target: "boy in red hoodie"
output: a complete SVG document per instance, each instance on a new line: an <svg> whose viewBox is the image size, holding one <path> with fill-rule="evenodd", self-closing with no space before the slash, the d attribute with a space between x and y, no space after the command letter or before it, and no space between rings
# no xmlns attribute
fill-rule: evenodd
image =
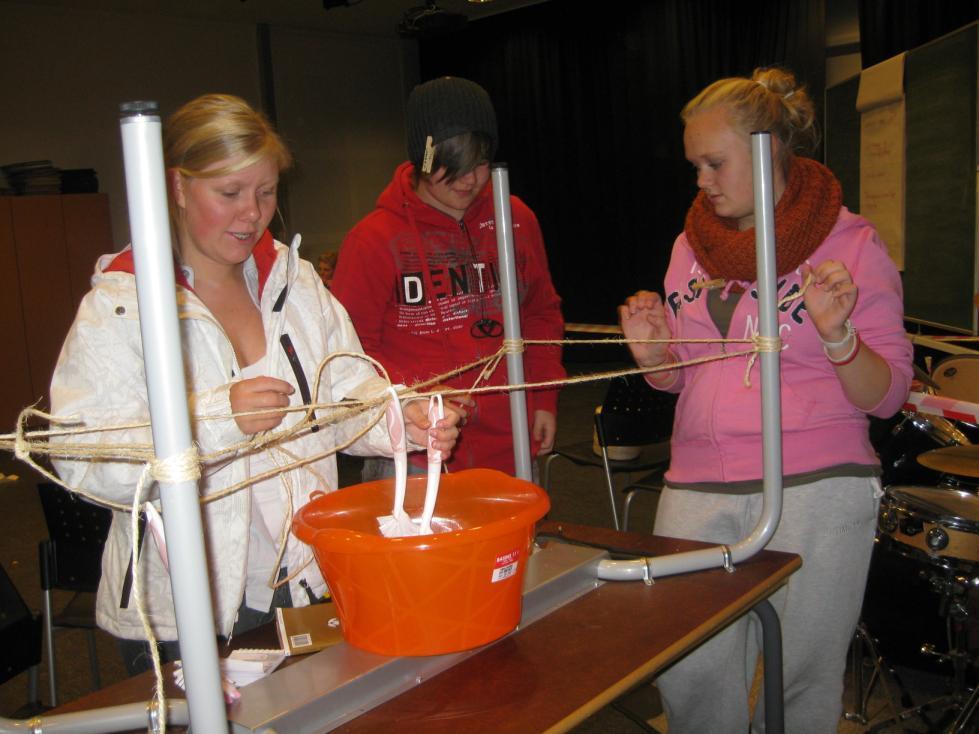
<svg viewBox="0 0 979 734"><path fill-rule="evenodd" d="M444 77L416 86L407 101L407 148L409 160L398 167L372 212L351 229L341 248L331 291L349 311L365 351L383 364L394 382L412 385L496 352L503 343L502 310L490 167L498 142L495 111L487 92L476 83L460 78ZM541 231L533 212L518 198L511 195L511 204L522 335L526 339L560 340L564 335L560 301L551 281ZM468 411L465 430L461 434L448 469L488 467L514 473L509 401L505 391L452 398ZM555 438L557 389L527 391L532 454L550 452ZM529 383L564 377L559 346L530 346L524 351L525 378ZM480 367L447 379L444 388L472 388ZM364 473L365 480L390 473L383 460L368 460ZM503 385L508 378L503 364L482 384Z"/></svg>

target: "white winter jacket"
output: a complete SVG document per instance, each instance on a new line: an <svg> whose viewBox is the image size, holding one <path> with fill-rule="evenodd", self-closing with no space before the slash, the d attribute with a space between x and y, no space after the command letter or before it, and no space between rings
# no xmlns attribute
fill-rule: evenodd
<svg viewBox="0 0 979 734"><path fill-rule="evenodd" d="M292 248L274 240L267 231L246 266L246 280L259 302L266 335L268 375L288 381L295 388L292 403L331 402L378 395L386 384L366 361L347 357L332 360L323 372L317 396L311 396L318 364L329 352L363 351L345 309L323 286L312 266L298 257L298 237ZM89 426L105 426L147 421L149 416L131 249L118 254L102 256L62 349L51 385L52 409L57 416L79 416ZM233 347L222 327L190 288L185 275L178 271L177 300L194 437L203 455L246 439L233 419L198 420L205 416L230 415L229 389L240 373ZM244 595L252 493L248 488L202 506L216 627L220 634L229 635ZM102 577L98 592L97 619L100 626L119 638L144 639L130 587L131 540L128 513L115 512L102 560ZM131 503L142 466L136 462L55 460L56 469L67 484L116 502ZM149 536L144 539L139 563L146 603L158 640L174 640L177 636L169 577ZM366 415L348 422L302 431L282 446L299 458L320 453L345 441L364 426ZM337 486L336 460L333 455L290 473L294 511L303 505L313 490L333 491ZM247 478L248 457L240 453L203 467L200 491L204 496ZM149 428L75 436L72 441L119 444L152 443ZM363 455L391 455L391 447L383 420L347 451ZM326 587L313 560L289 585L295 605L308 604L308 595L298 582L305 581L318 596ZM303 412L288 413L279 430L302 420Z"/></svg>

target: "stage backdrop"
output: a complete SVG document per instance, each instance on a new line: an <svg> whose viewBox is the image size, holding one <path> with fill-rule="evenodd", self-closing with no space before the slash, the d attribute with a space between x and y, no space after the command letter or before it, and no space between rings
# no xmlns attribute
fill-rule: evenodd
<svg viewBox="0 0 979 734"><path fill-rule="evenodd" d="M809 83L817 100L822 100L824 60L824 0L761 0L747 4L701 0L661 0L637 3L544 3L472 23L460 33L420 42L422 80L448 74L469 77L486 87L495 101L500 123L501 148L497 159L509 163L511 190L533 207L542 224L552 272L568 321L615 322L617 304L638 288L660 289L673 242L683 226L685 213L695 192L693 168L684 160L679 112L686 101L707 84L723 76L750 74L757 65L786 64Z"/></svg>

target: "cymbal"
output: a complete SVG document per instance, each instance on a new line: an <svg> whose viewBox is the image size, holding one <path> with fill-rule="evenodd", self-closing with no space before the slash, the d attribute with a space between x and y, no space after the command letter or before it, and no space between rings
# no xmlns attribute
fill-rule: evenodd
<svg viewBox="0 0 979 734"><path fill-rule="evenodd" d="M979 478L979 444L973 445L953 446L931 450L920 454L917 458L918 463L928 468L944 473L968 477Z"/></svg>

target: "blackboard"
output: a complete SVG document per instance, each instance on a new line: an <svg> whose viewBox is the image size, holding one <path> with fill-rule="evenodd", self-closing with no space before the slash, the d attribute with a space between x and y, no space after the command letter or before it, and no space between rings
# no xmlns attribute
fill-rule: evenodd
<svg viewBox="0 0 979 734"><path fill-rule="evenodd" d="M860 77L858 75L827 89L825 97L825 150L826 164L835 174L841 183L844 205L852 211L859 212L860 196L860 115L856 108L856 103Z"/></svg>
<svg viewBox="0 0 979 734"><path fill-rule="evenodd" d="M977 64L979 25L975 23L907 53L905 68L905 97L907 117L905 255L904 288L907 319L975 335L977 327L973 297L977 290L977 243L976 194L977 179ZM843 183L845 204L854 211L859 211L859 116L850 105L855 101L858 76L826 90L826 162Z"/></svg>
<svg viewBox="0 0 979 734"><path fill-rule="evenodd" d="M906 63L907 142L905 311L909 318L973 333L976 329L973 295L976 291L976 186L977 24L909 52Z"/></svg>

